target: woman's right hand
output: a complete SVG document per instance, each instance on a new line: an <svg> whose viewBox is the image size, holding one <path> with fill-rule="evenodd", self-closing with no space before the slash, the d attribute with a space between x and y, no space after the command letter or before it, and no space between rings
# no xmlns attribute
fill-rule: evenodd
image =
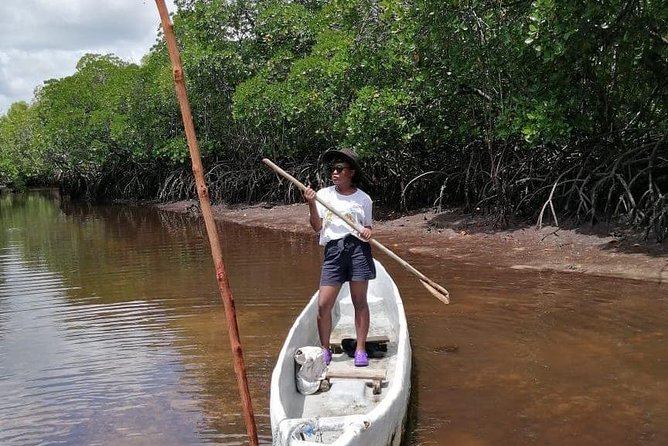
<svg viewBox="0 0 668 446"><path fill-rule="evenodd" d="M312 188L307 186L305 190L303 192L304 197L307 202L312 203L315 201L316 193Z"/></svg>

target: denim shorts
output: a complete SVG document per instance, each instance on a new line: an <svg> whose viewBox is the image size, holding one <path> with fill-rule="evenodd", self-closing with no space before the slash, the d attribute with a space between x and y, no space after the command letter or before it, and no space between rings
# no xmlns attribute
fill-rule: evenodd
<svg viewBox="0 0 668 446"><path fill-rule="evenodd" d="M371 247L369 243L363 241L352 235L349 235L341 239L329 241L326 245L324 251L324 258L321 273L320 285L331 285L329 286L341 285L348 281L365 281L374 279L376 276L376 270L371 251Z"/></svg>

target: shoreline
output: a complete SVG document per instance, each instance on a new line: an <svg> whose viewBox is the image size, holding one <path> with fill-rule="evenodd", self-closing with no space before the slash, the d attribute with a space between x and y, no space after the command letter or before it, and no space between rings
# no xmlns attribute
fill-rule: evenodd
<svg viewBox="0 0 668 446"><path fill-rule="evenodd" d="M606 233L599 228L564 229L548 226L538 229L532 226L503 229L493 229L483 220L446 211L439 213L428 210L390 220L374 221L374 234L380 241L391 249L402 245L410 253L429 256L446 261L464 261L487 265L491 267L586 274L607 277L646 281L666 285L668 281L668 244L645 241L635 237ZM308 224L308 207L303 203L274 205L265 204L237 206L212 205L214 219L245 225L308 235L313 235ZM199 216L199 203L195 200L155 204L159 210Z"/></svg>

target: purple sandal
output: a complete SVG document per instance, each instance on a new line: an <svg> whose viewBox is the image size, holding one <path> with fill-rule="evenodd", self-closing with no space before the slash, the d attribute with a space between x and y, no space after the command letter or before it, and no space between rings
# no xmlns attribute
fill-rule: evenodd
<svg viewBox="0 0 668 446"><path fill-rule="evenodd" d="M323 348L323 358L326 365L329 365L332 359L332 353L331 349L327 348Z"/></svg>
<svg viewBox="0 0 668 446"><path fill-rule="evenodd" d="M368 359L368 355L366 351L357 351L355 352L354 365L357 367L364 367L368 366L369 362Z"/></svg>

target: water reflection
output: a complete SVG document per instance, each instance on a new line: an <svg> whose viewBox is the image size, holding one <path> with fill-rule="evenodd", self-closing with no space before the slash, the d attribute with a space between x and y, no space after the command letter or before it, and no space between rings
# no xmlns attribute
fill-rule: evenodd
<svg viewBox="0 0 668 446"><path fill-rule="evenodd" d="M668 438L668 347L665 342L668 314L668 294L665 286L637 282L553 273L518 273L513 271L488 269L479 270L453 265L430 265L426 259L418 267L446 283L448 274L466 279L450 284L454 304L443 309L417 285L399 278L401 293L415 296L406 303L415 355L417 400L414 410L417 421L411 436L411 443L420 445L541 444L591 445L600 442L629 445L664 444ZM393 275L401 277L405 274L392 267Z"/></svg>
<svg viewBox="0 0 668 446"><path fill-rule="evenodd" d="M202 222L187 216L160 212L139 206L86 206L43 194L0 195L0 444L247 444L227 335L224 311L217 290ZM446 307L426 292L419 283L399 266L380 256L404 297L414 350L413 395L407 441L408 445L589 444L600 442L635 445L666 444L668 437L668 349L665 342L668 302L666 286L577 275L501 270L416 256L399 247L396 252L452 292L453 303ZM289 326L317 285L320 251L313 238L230 225L220 225L227 270L235 299L255 412L262 444L270 444L268 412L269 374Z"/></svg>
<svg viewBox="0 0 668 446"><path fill-rule="evenodd" d="M137 207L109 206L99 207L57 202L38 194L2 197L0 232L0 356L2 365L0 371L0 443L27 444L58 442L77 444L195 444L204 443L245 444L245 432L229 350L223 308L217 293L207 244L200 223L186 217ZM284 268L299 269L314 255L308 242L286 243L285 237L278 234L266 250L267 239L233 226L224 230L224 248L229 261L228 273L235 293L253 398L263 442L268 443L267 382L281 335L266 329L267 320L286 319L273 310L275 303L292 318L310 293L294 287L280 287L285 275L268 265L280 259Z"/></svg>

